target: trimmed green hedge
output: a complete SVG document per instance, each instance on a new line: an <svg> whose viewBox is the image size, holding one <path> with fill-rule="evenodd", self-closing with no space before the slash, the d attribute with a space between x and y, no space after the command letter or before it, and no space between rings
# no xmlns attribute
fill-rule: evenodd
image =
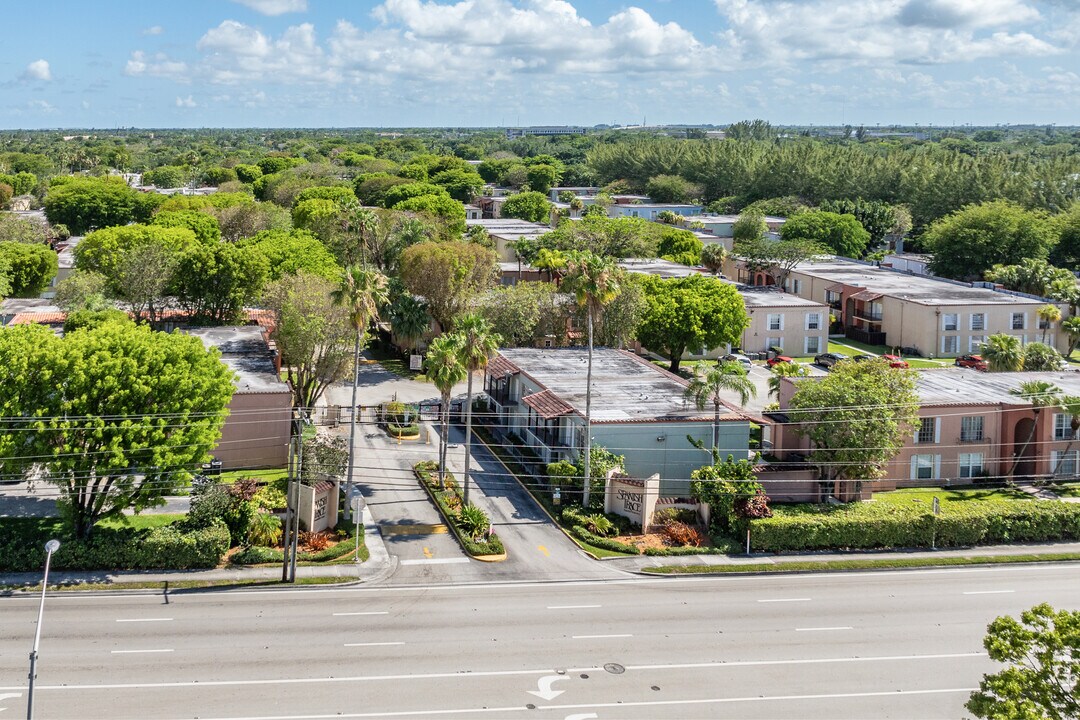
<svg viewBox="0 0 1080 720"><path fill-rule="evenodd" d="M497 534L489 535L487 542L477 542L463 533L455 521L457 514L448 504L448 498L455 494L461 500L461 495L457 488L457 484L451 473L447 472L445 478L447 489L443 490L439 488L438 477L438 464L432 461L420 461L413 466L414 474L435 501L446 524L458 540L468 555L476 556L502 555L507 551Z"/></svg>
<svg viewBox="0 0 1080 720"><path fill-rule="evenodd" d="M418 424L399 425L391 422L387 424L387 431L390 436L395 438L412 437L419 435L420 429Z"/></svg>
<svg viewBox="0 0 1080 720"><path fill-rule="evenodd" d="M751 522L751 546L754 551L771 552L835 549L929 548L934 544L939 547L964 546L1080 539L1080 504L1030 500L998 503L977 503L958 509L950 509L938 515L889 506L862 504L824 508L802 506L790 508L776 507L773 518L757 519Z"/></svg>
<svg viewBox="0 0 1080 720"><path fill-rule="evenodd" d="M184 532L176 524L149 529L97 527L90 541L61 539L61 547L53 556L50 567L55 570L147 570L213 568L217 566L230 546L229 530L222 521L218 520L205 528ZM29 572L42 570L45 559L44 543L55 534L44 523L25 523L7 517L0 525L0 572Z"/></svg>

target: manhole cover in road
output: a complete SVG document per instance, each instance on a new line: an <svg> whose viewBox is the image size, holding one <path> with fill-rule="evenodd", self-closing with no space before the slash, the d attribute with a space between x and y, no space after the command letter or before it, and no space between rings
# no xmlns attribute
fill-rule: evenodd
<svg viewBox="0 0 1080 720"><path fill-rule="evenodd" d="M612 674L621 674L625 672L625 668L621 664L609 663L603 666L606 671Z"/></svg>

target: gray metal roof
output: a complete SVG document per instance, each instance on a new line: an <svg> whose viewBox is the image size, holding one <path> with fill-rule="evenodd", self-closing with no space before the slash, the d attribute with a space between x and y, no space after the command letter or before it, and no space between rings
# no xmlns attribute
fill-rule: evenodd
<svg viewBox="0 0 1080 720"><path fill-rule="evenodd" d="M922 405L958 404L963 405L988 404L1026 405L1030 402L1009 392L1027 381L1046 381L1060 388L1065 395L1080 395L1080 371L992 373L963 368L945 368L919 371L917 389Z"/></svg>
<svg viewBox="0 0 1080 720"><path fill-rule="evenodd" d="M196 327L184 329L185 333L199 338L205 346L217 348L222 354L221 359L237 374L236 393L290 393L288 385L282 381L275 368L272 355L263 337L262 328L258 326L224 326L222 327Z"/></svg>

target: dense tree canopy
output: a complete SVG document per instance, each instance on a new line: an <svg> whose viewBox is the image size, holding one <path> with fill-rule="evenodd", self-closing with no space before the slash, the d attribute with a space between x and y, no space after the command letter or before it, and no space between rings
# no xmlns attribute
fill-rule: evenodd
<svg viewBox="0 0 1080 720"><path fill-rule="evenodd" d="M92 232L74 250L75 264L78 269L98 272L108 277L113 294L123 294L125 281L123 266L126 256L138 248L156 244L169 251L178 252L189 245L197 242L194 232L185 227L165 227L149 225L128 225L106 228Z"/></svg>
<svg viewBox="0 0 1080 720"><path fill-rule="evenodd" d="M810 241L829 248L838 255L851 258L860 258L865 254L871 239L870 235L853 215L821 211L809 211L790 217L781 228L781 238L786 241L799 240Z"/></svg>
<svg viewBox="0 0 1080 720"><path fill-rule="evenodd" d="M401 278L408 291L427 300L430 314L446 331L452 329L456 318L466 311L471 298L495 285L498 280L497 256L494 251L474 243L456 242L423 242L406 248L401 256Z"/></svg>
<svg viewBox="0 0 1080 720"><path fill-rule="evenodd" d="M265 257L268 263L268 278L272 281L303 271L335 282L340 277L341 267L326 246L317 238L306 230L295 230L288 232L282 230L261 231L253 237L240 243L241 247L251 249Z"/></svg>
<svg viewBox="0 0 1080 720"><path fill-rule="evenodd" d="M540 192L532 191L519 193L509 197L503 204L501 211L501 216L509 218L516 218L532 222L543 223L548 221L551 207L546 195Z"/></svg>
<svg viewBox="0 0 1080 720"><path fill-rule="evenodd" d="M131 188L120 178L95 178L69 177L62 183L54 183L45 198L45 213L51 223L61 223L67 226L73 234L80 235L95 229L124 225L132 221L143 222L149 220L153 209L165 200L164 196L151 193L140 193Z"/></svg>
<svg viewBox="0 0 1080 720"><path fill-rule="evenodd" d="M642 281L647 306L636 335L644 346L667 357L672 373L677 371L683 354L688 351L698 352L703 348L710 349L729 344L737 345L743 330L749 322L742 299L734 286L711 277L693 275L682 279L665 279L649 276Z"/></svg>
<svg viewBox="0 0 1080 720"><path fill-rule="evenodd" d="M175 493L208 456L219 437L233 389L232 375L214 350L207 350L199 339L185 335L157 333L128 323L108 322L91 329L77 330L61 338L41 326L22 326L0 330L0 460L0 472L7 476L39 477L60 489L60 509L78 537L87 538L98 520L119 515L126 509L139 510L161 504L163 496Z"/></svg>
<svg viewBox="0 0 1080 720"><path fill-rule="evenodd" d="M38 295L47 287L58 272L58 255L46 245L17 242L0 242L0 266L7 268L0 271L5 277L9 287L8 291L12 296L23 297L32 297Z"/></svg>
<svg viewBox="0 0 1080 720"><path fill-rule="evenodd" d="M1050 225L1042 215L1024 209L1007 201L994 201L978 205L969 205L934 223L922 237L922 243L935 254L929 269L936 273L952 279L979 279L994 265L1018 265L1025 259L1046 259L1053 240Z"/></svg>
<svg viewBox="0 0 1080 720"><path fill-rule="evenodd" d="M192 230L199 241L205 243L215 243L221 239L221 230L216 218L206 213L193 210L178 210L176 211L162 211L153 216L150 224L163 227L182 227Z"/></svg>

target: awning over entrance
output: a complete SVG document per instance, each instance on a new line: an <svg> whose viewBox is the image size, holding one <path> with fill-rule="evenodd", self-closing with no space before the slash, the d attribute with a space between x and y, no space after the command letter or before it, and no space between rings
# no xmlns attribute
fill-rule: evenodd
<svg viewBox="0 0 1080 720"><path fill-rule="evenodd" d="M526 405L531 408L545 420L552 419L573 412L573 408L548 389L540 392L522 397L522 402Z"/></svg>

